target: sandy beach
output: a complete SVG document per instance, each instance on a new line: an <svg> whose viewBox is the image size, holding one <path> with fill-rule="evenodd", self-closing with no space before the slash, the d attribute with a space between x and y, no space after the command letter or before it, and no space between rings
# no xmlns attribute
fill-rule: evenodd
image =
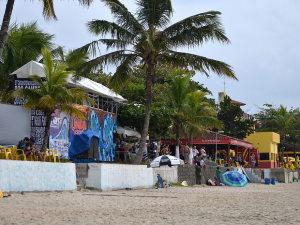
<svg viewBox="0 0 300 225"><path fill-rule="evenodd" d="M93 191L85 189L78 191L50 192L42 192L36 193L28 192L23 195L20 193L10 193L14 196L0 199L0 224L118 224L257 224L300 224L300 212L299 208L300 200L300 183L280 184L275 185L253 184L249 184L243 188L199 186L189 187L171 187L168 192L164 189L121 190L106 192Z"/></svg>

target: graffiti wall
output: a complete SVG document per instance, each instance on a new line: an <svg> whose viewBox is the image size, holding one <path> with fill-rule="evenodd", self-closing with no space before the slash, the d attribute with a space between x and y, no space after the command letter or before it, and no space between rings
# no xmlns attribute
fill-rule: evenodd
<svg viewBox="0 0 300 225"><path fill-rule="evenodd" d="M64 158L68 158L68 150L74 136L81 133L86 130L91 130L98 134L105 147L104 149L99 147L99 161L115 161L116 159L115 151L116 145L114 138L117 130L117 114L110 113L80 105L73 105L85 113L87 119L84 120L67 115L63 113L59 113L58 111L53 115L53 119L51 123L50 132L49 145L50 149L58 151L59 156Z"/></svg>
<svg viewBox="0 0 300 225"><path fill-rule="evenodd" d="M90 130L91 130L98 134L105 147L105 149L103 149L99 148L99 153L100 161L115 161L116 159L115 151L116 145L114 138L114 133L116 133L117 127L117 121L116 123L117 118L116 114L104 112L104 111L93 109L89 109L88 113L90 120L89 119L89 124Z"/></svg>
<svg viewBox="0 0 300 225"><path fill-rule="evenodd" d="M57 109L53 115L52 114L53 118L50 125L49 148L58 152L59 156L63 158L68 158L69 142L69 134L70 120L70 116L65 114L66 113L60 113Z"/></svg>

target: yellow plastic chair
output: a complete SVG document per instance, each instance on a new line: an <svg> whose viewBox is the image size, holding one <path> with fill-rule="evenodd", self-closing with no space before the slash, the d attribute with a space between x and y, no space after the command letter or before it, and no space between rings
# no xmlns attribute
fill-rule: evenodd
<svg viewBox="0 0 300 225"><path fill-rule="evenodd" d="M224 165L224 159L217 159L217 164L220 165Z"/></svg>
<svg viewBox="0 0 300 225"><path fill-rule="evenodd" d="M60 161L60 159L57 151L55 151L47 149L46 154L47 154L47 158L49 158L49 162L53 161L52 160L52 158L55 163L57 159L59 163Z"/></svg>
<svg viewBox="0 0 300 225"><path fill-rule="evenodd" d="M26 154L25 154L23 149L17 149L17 146L13 146L14 147L10 148L11 150L11 159L14 160L21 160L23 156L23 160L26 161ZM18 154L18 151L22 152L20 153L22 154Z"/></svg>
<svg viewBox="0 0 300 225"><path fill-rule="evenodd" d="M0 146L0 148L1 158L10 159L11 159L11 149L6 147Z"/></svg>

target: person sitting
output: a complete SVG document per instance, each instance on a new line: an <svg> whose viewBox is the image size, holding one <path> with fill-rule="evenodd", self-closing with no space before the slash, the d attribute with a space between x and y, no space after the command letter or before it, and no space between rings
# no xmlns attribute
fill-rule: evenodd
<svg viewBox="0 0 300 225"><path fill-rule="evenodd" d="M37 159L45 162L46 158L47 154L46 156L46 152L41 152L37 149L36 148L34 144L36 140L34 139L36 138L30 138L30 150L33 154L34 160L36 160L36 156L39 158Z"/></svg>
<svg viewBox="0 0 300 225"><path fill-rule="evenodd" d="M207 164L206 166L203 156L200 161L200 166L205 168L205 171L207 171Z"/></svg>
<svg viewBox="0 0 300 225"><path fill-rule="evenodd" d="M26 155L26 160L30 160L30 157L35 155L34 154L34 153L30 151L30 148L29 143L30 139L27 137L25 137L22 141L21 139L17 145L17 149L20 149L24 150L24 154ZM16 152L19 154L22 152L18 151Z"/></svg>

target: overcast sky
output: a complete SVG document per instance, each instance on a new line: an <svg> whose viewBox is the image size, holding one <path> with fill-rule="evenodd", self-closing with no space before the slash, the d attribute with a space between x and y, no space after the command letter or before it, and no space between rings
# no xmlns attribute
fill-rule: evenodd
<svg viewBox="0 0 300 225"><path fill-rule="evenodd" d="M300 12L300 1L296 0L242 0L173 0L174 13L172 23L187 17L199 13L211 10L222 12L221 20L225 28L227 36L232 42L228 46L217 43L208 43L198 48L192 49L184 49L184 51L223 61L232 66L239 81L225 79L225 92L233 99L247 104L242 107L244 111L253 114L259 111L258 106L268 103L279 106L281 104L288 107L299 107L300 90L299 86L300 56ZM23 22L38 21L38 26L50 34L55 34L55 41L57 45L63 46L67 49L77 48L98 38L88 33L84 23L93 19L103 19L113 21L109 11L102 3L96 1L88 8L80 6L77 1L55 1L55 8L58 21L45 22L42 16L42 4L38 1L24 1L16 0L12 16L11 22ZM218 99L218 92L224 91L224 78L220 78L215 74L211 73L209 78L201 74L196 74L194 79L201 82L213 92L213 98ZM132 12L136 9L133 0L121 0ZM0 1L0 15L2 19L7 1ZM103 46L102 53L106 52Z"/></svg>

